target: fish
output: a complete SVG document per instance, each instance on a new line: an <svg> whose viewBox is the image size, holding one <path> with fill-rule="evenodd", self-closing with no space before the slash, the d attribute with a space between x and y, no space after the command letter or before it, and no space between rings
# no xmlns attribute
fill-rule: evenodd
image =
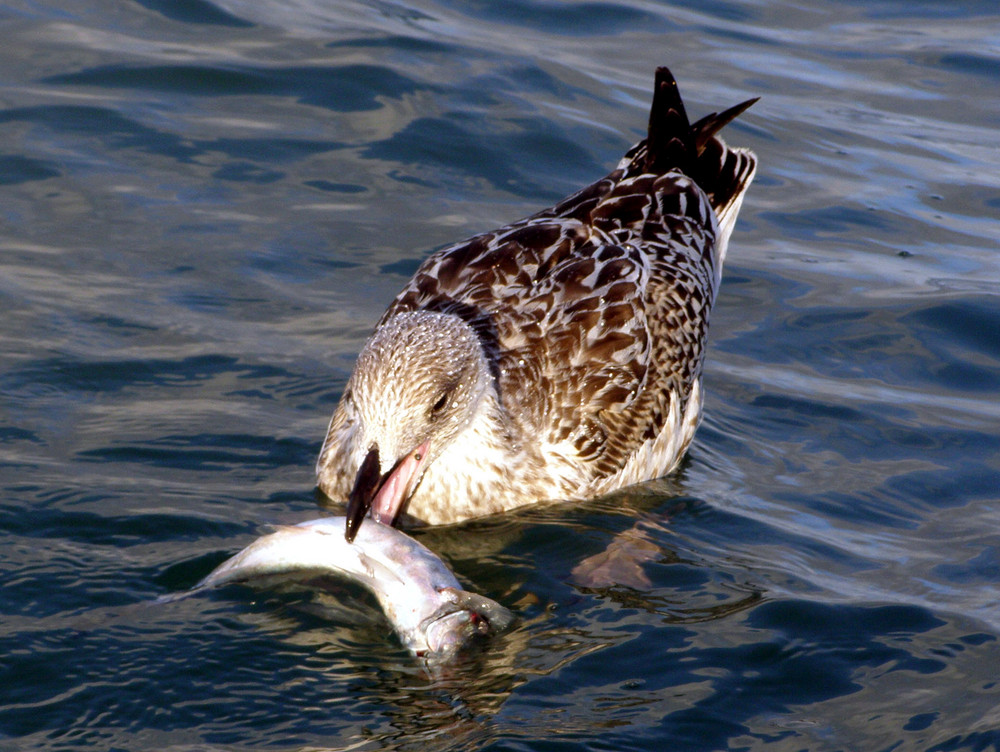
<svg viewBox="0 0 1000 752"><path fill-rule="evenodd" d="M351 543L345 537L346 517L326 517L289 526L278 526L274 532L264 535L221 564L188 591L166 596L159 600L168 601L197 594L226 584L259 582L275 576L302 573L335 575L360 584L372 593L403 644L413 655L432 663L448 662L482 639L506 630L514 619L511 611L489 598L464 590L454 574L434 552L401 530L377 522L364 526Z"/></svg>

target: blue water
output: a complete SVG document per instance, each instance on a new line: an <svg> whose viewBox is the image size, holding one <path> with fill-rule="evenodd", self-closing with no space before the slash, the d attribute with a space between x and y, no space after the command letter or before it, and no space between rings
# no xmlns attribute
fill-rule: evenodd
<svg viewBox="0 0 1000 752"><path fill-rule="evenodd" d="M0 9L0 684L0 750L378 750L1000 750L1000 15L994 2L557 2L159 0L14 1ZM320 516L311 466L358 349L384 307L429 250L533 212L605 173L644 129L654 67L669 64L695 117L759 94L762 98L726 135L758 152L761 167L731 244L706 367L706 418L683 468L669 478L586 504L547 506L419 534L471 587L514 609L520 622L471 663L431 676L396 642L370 602L321 619L292 596L236 589L164 606L151 600L188 586L272 524Z"/></svg>

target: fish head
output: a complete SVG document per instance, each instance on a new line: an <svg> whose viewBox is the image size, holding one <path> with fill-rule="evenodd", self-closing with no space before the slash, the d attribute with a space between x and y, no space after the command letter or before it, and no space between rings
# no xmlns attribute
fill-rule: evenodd
<svg viewBox="0 0 1000 752"><path fill-rule="evenodd" d="M452 608L441 614L431 617L422 624L425 650L417 652L418 656L437 662L448 662L478 639L487 636L490 632L489 623L477 614L463 609Z"/></svg>
<svg viewBox="0 0 1000 752"><path fill-rule="evenodd" d="M418 629L422 637L423 650L417 650L419 656L437 663L445 663L453 659L460 653L484 638L507 629L514 619L511 612L499 604L485 597L450 587L440 589L443 604L421 622Z"/></svg>

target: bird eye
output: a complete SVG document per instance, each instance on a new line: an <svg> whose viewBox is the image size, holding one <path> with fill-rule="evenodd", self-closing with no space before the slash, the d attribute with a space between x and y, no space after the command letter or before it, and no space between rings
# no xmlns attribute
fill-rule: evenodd
<svg viewBox="0 0 1000 752"><path fill-rule="evenodd" d="M433 416L440 414L447 405L450 398L450 391L446 391L441 394L436 402L432 407L431 411Z"/></svg>

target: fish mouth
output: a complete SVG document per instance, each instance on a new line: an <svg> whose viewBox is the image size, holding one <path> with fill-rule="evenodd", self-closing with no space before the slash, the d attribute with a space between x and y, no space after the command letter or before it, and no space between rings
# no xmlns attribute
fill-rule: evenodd
<svg viewBox="0 0 1000 752"><path fill-rule="evenodd" d="M349 497L346 516L345 535L347 541L352 543L365 517L369 512L375 521L390 526L394 525L405 503L413 492L426 464L430 443L429 439L399 459L389 472L380 475L381 464L377 445L372 446L359 468L355 483Z"/></svg>
<svg viewBox="0 0 1000 752"><path fill-rule="evenodd" d="M438 661L448 661L478 638L483 638L491 632L491 625L486 617L476 612L468 610L457 604L447 603L419 624L426 643L427 652L423 653L418 652L419 657L432 657Z"/></svg>
<svg viewBox="0 0 1000 752"><path fill-rule="evenodd" d="M437 590L443 602L436 610L421 622L420 626L427 648L437 661L449 660L488 635L505 631L511 626L515 618L510 611L498 603L484 596L451 587L444 587Z"/></svg>

